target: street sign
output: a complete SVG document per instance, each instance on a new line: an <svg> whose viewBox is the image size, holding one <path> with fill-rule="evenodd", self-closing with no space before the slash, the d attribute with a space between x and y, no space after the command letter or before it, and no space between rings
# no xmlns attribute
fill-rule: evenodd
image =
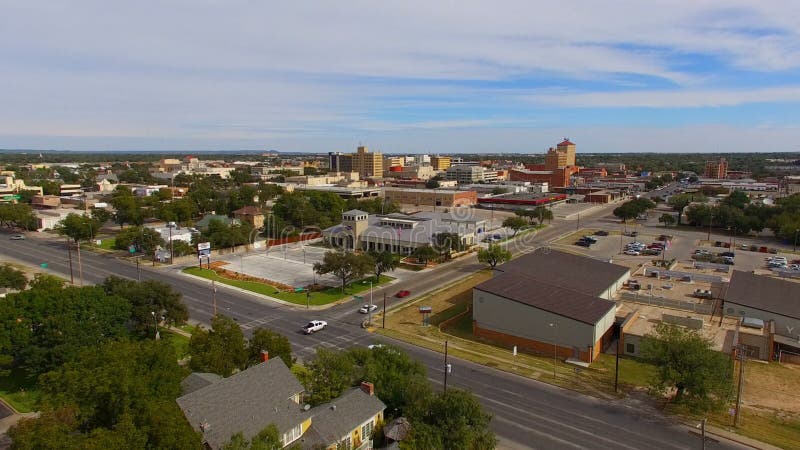
<svg viewBox="0 0 800 450"><path fill-rule="evenodd" d="M42 268L46 268L44 269L48 268L48 263L41 263L40 266Z"/></svg>
<svg viewBox="0 0 800 450"><path fill-rule="evenodd" d="M201 242L203 243L198 243L197 246L198 251L204 250L208 250L212 247L211 246L210 242Z"/></svg>
<svg viewBox="0 0 800 450"><path fill-rule="evenodd" d="M430 314L432 310L432 307L430 306L420 306L419 308L419 312L423 314Z"/></svg>
<svg viewBox="0 0 800 450"><path fill-rule="evenodd" d="M296 287L295 289L294 287L294 292L303 292L305 289L301 287Z"/></svg>

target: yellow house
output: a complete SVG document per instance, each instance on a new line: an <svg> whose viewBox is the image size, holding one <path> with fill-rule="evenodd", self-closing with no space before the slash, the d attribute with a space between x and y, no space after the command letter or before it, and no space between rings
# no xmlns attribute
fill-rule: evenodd
<svg viewBox="0 0 800 450"><path fill-rule="evenodd" d="M193 373L182 381L183 396L178 398L177 402L191 426L202 435L205 449L218 450L228 443L233 435L241 432L246 439L250 439L271 424L276 425L284 447L323 448L334 450L372 450L372 432L382 422L385 404L375 396L373 383L362 382L360 387L352 388L330 402L310 408L302 402L304 389L280 358L269 359L267 354L263 351L263 362L227 378L205 373Z"/></svg>

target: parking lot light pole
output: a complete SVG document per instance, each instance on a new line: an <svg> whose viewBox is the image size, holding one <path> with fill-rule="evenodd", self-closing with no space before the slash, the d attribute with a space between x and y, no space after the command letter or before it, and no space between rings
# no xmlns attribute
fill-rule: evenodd
<svg viewBox="0 0 800 450"><path fill-rule="evenodd" d="M554 363L553 372L554 380L558 379L557 378L557 374L556 370L557 366L557 342L556 325L553 321L553 323L549 323L549 326L553 328L553 332L554 354Z"/></svg>

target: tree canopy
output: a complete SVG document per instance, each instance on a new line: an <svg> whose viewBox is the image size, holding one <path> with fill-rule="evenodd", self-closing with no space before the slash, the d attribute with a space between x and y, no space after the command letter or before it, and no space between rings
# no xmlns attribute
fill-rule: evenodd
<svg viewBox="0 0 800 450"><path fill-rule="evenodd" d="M515 236L519 230L528 226L528 221L520 217L511 216L503 220L502 226L512 229L514 232Z"/></svg>
<svg viewBox="0 0 800 450"><path fill-rule="evenodd" d="M656 367L656 374L650 385L657 391L663 393L675 391L675 401L696 410L709 411L716 410L728 401L733 391L732 364L729 356L711 349L711 341L698 333L672 324L660 323L654 333L644 337L641 344L642 356Z"/></svg>
<svg viewBox="0 0 800 450"><path fill-rule="evenodd" d="M88 240L93 239L103 224L92 217L80 214L70 213L56 225L56 232L71 239L76 243L82 240Z"/></svg>
<svg viewBox="0 0 800 450"><path fill-rule="evenodd" d="M486 263L493 269L498 265L511 259L512 253L505 248L498 245L491 245L486 249L480 249L478 252L478 258L479 262Z"/></svg>
<svg viewBox="0 0 800 450"><path fill-rule="evenodd" d="M320 275L331 273L341 280L341 287L344 294L347 283L360 278L374 270L375 266L375 262L373 258L366 254L357 254L353 252L347 252L327 251L323 257L323 261L314 263L313 270Z"/></svg>
<svg viewBox="0 0 800 450"><path fill-rule="evenodd" d="M248 359L248 351L246 347L246 342L241 329L235 321L223 315L216 315L211 322L211 330L206 330L198 326L192 334L189 344L190 366L194 371L214 373L227 378L236 371L247 367Z"/></svg>
<svg viewBox="0 0 800 450"><path fill-rule="evenodd" d="M10 264L7 263L0 266L0 288L9 288L19 290L24 289L27 284L27 279L24 272L16 269Z"/></svg>
<svg viewBox="0 0 800 450"><path fill-rule="evenodd" d="M154 333L154 321L170 326L179 326L185 324L189 317L187 307L182 301L182 294L163 281L147 280L140 282L120 278L115 276L111 276L104 280L102 286L107 295L118 296L127 300L131 306L131 327L142 337L152 337Z"/></svg>

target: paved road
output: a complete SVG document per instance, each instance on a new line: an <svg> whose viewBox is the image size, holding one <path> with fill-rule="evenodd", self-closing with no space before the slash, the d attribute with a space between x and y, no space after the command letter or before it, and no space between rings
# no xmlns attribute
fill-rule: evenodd
<svg viewBox="0 0 800 450"><path fill-rule="evenodd" d="M574 449L579 448L630 448L687 449L700 447L700 439L687 428L671 424L658 413L629 407L622 403L612 404L531 380L452 358L453 371L447 385L473 391L493 416L492 427L500 439L502 448ZM357 327L363 317L355 312L357 305L352 302L312 314L302 308L277 305L249 294L221 286L216 294L219 311L235 319L248 331L258 326L268 327L288 336L295 352L300 358L308 358L319 347L342 348L367 345L379 340L388 341L403 348L412 356L426 364L433 387L441 387L443 374L442 354L371 335ZM35 266L47 261L49 270L60 275L69 274L64 241L40 236L32 237L25 241L10 241L0 234L3 241L3 255ZM169 269L155 269L142 264L142 278L164 280L182 293L192 319L207 324L212 314L212 293L209 284ZM136 279L137 273L135 265L106 256L82 252L83 275L85 283L98 283L111 274ZM417 295L425 291L445 284L461 274L467 274L479 268L474 256L425 272L405 286ZM562 233L574 230L574 222L555 223L526 245L530 246L545 242ZM329 327L322 332L309 336L301 335L298 328L309 319L319 317L329 321ZM746 448L732 443L709 442L707 448ZM382 298L383 290L377 289L374 294L376 299ZM398 285L383 289L392 293L397 290Z"/></svg>

